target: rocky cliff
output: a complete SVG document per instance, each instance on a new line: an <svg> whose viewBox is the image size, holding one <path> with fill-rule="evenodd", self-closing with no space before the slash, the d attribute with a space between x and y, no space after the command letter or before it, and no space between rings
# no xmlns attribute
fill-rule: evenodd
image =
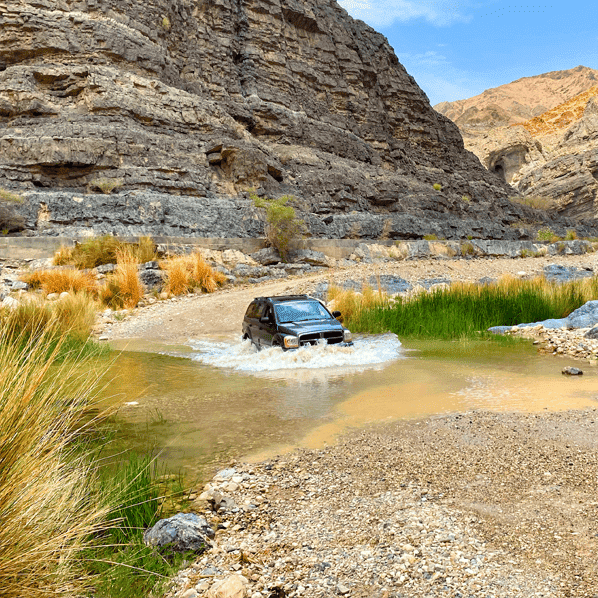
<svg viewBox="0 0 598 598"><path fill-rule="evenodd" d="M399 62L384 37L352 18L333 0L0 0L0 187L21 191L26 201L20 208L29 229L41 234L96 233L250 236L263 232L262 216L245 193L250 186L269 196L293 194L312 235L416 238L429 233L448 238L468 236L498 238L517 236L510 225L526 217L524 209L508 202L509 187L465 149L457 126L431 108L426 97Z"/></svg>
<svg viewBox="0 0 598 598"><path fill-rule="evenodd" d="M500 175L517 190L520 195L537 197L560 214L575 219L598 219L598 85L589 89L537 116L520 124L492 128L482 133L472 133L470 128L464 126L463 131L466 146L474 152L488 169Z"/></svg>

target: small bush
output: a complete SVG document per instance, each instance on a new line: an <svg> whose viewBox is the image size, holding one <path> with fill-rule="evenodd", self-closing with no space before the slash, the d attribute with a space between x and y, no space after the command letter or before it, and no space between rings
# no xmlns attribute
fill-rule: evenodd
<svg viewBox="0 0 598 598"><path fill-rule="evenodd" d="M163 17L161 24L162 28L166 31L170 31L171 27L171 23L168 17Z"/></svg>
<svg viewBox="0 0 598 598"><path fill-rule="evenodd" d="M111 178L101 177L93 180L89 182L90 188L95 189L99 189L102 193L106 194L110 194L114 190L123 186L124 180L119 178Z"/></svg>
<svg viewBox="0 0 598 598"><path fill-rule="evenodd" d="M540 241L555 242L559 240L559 237L548 227L537 230L537 239Z"/></svg>
<svg viewBox="0 0 598 598"><path fill-rule="evenodd" d="M471 197L470 197L467 195L463 195L461 198L463 202L469 203L471 201Z"/></svg>
<svg viewBox="0 0 598 598"><path fill-rule="evenodd" d="M303 221L297 218L294 208L288 205L288 201L293 201L295 197L286 195L276 199L269 199L259 198L254 192L250 192L250 196L253 200L256 207L263 208L266 210L266 218L267 224L266 228L267 240L278 252L284 261L288 260L291 246L293 242L301 238L304 232L305 228Z"/></svg>
<svg viewBox="0 0 598 598"><path fill-rule="evenodd" d="M442 189L442 185L438 183L436 183L433 185L433 189L437 191L441 191Z"/></svg>
<svg viewBox="0 0 598 598"><path fill-rule="evenodd" d="M461 254L464 256L474 256L476 253L475 248L472 243L468 242L463 242L460 246Z"/></svg>
<svg viewBox="0 0 598 598"><path fill-rule="evenodd" d="M438 240L438 239L437 235L433 234L428 234L430 235L425 235L424 234L423 239L429 241L434 241Z"/></svg>
<svg viewBox="0 0 598 598"><path fill-rule="evenodd" d="M578 238L576 230L572 229L566 231L566 234L564 238L566 241L570 241L575 240Z"/></svg>

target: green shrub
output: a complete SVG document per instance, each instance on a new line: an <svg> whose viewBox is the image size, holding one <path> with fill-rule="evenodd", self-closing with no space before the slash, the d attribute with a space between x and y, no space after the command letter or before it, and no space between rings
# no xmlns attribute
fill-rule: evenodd
<svg viewBox="0 0 598 598"><path fill-rule="evenodd" d="M287 261L292 244L301 238L305 230L305 226L303 221L297 218L294 208L286 204L296 198L286 195L276 199L259 198L254 192L250 192L250 196L253 200L256 207L266 209L266 233L268 241L279 253L283 261Z"/></svg>
<svg viewBox="0 0 598 598"><path fill-rule="evenodd" d="M537 230L537 239L540 241L544 241L553 242L559 239L557 235L548 227Z"/></svg>
<svg viewBox="0 0 598 598"><path fill-rule="evenodd" d="M564 238L566 241L570 241L575 240L578 238L577 233L575 229L570 229L566 231L566 234Z"/></svg>
<svg viewBox="0 0 598 598"><path fill-rule="evenodd" d="M442 185L438 183L436 183L433 185L433 189L437 191L441 191L442 189Z"/></svg>
<svg viewBox="0 0 598 598"><path fill-rule="evenodd" d="M467 195L463 195L461 198L463 202L469 203L471 200L471 198Z"/></svg>
<svg viewBox="0 0 598 598"><path fill-rule="evenodd" d="M170 31L171 27L171 23L168 17L163 17L161 24L162 28L166 31Z"/></svg>
<svg viewBox="0 0 598 598"><path fill-rule="evenodd" d="M425 235L424 234L423 239L429 241L434 241L438 240L438 239L437 235L433 234L428 234L430 235Z"/></svg>
<svg viewBox="0 0 598 598"><path fill-rule="evenodd" d="M460 244L461 255L466 256L474 256L476 253L475 246L474 248L473 244L468 241Z"/></svg>

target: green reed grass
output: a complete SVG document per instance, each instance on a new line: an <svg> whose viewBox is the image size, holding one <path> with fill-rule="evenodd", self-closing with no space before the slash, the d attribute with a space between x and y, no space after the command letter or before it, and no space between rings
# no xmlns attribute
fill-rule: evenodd
<svg viewBox="0 0 598 598"><path fill-rule="evenodd" d="M94 585L97 598L144 598L149 594L159 594L162 587L179 569L187 555L177 554L163 555L155 549L144 545L143 533L163 516L164 494L171 494L182 489L182 483L176 476L167 489L160 482L164 470L151 455L140 455L130 453L105 462L99 474L100 503L112 505L107 518L109 525L105 531L96 536L95 546L87 552L87 567L96 579Z"/></svg>
<svg viewBox="0 0 598 598"><path fill-rule="evenodd" d="M550 282L542 278L533 280L504 279L490 285L456 284L411 298L398 298L386 307L376 307L357 310L345 323L354 332L377 333L390 331L402 337L448 339L484 335L489 327L539 321L550 318L563 318L589 300L598 298L598 279L594 278L562 284Z"/></svg>

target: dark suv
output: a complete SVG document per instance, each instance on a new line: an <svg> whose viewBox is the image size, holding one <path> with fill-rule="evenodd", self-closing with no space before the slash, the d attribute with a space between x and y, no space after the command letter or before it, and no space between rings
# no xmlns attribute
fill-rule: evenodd
<svg viewBox="0 0 598 598"><path fill-rule="evenodd" d="M243 339L248 339L259 348L267 346L280 346L283 350L296 348L307 345L314 345L321 341L330 344L352 344L352 334L337 319L341 314L337 311L332 313L319 301L306 295L262 297L255 298L249 306L244 317L242 328Z"/></svg>

